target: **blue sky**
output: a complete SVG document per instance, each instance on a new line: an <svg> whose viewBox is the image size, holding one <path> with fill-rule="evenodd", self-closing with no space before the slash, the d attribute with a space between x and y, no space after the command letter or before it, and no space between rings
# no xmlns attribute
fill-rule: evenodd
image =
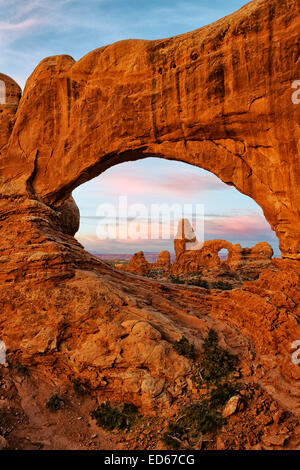
<svg viewBox="0 0 300 470"><path fill-rule="evenodd" d="M237 10L247 2L240 0L186 0L48 0L0 0L0 72L9 75L24 87L26 80L40 60L50 55L69 54L77 60L91 50L122 39L131 38L155 39L177 35L201 27ZM147 251L156 251L162 249L172 249L172 240L142 240L138 242L114 240L99 240L96 235L96 228L99 221L96 217L98 204L105 203L117 204L119 195L127 195L130 204L138 201L148 207L153 203L187 202L204 204L205 214L205 239L222 238L250 246L261 240L270 241L278 254L278 246L276 238L264 218L261 210L251 199L239 193L235 189L225 185L213 175L203 170L182 163L151 159L119 165L109 170L95 179L76 189L74 195L82 216L80 230L77 237L87 248L95 251L134 252L140 247Z"/></svg>

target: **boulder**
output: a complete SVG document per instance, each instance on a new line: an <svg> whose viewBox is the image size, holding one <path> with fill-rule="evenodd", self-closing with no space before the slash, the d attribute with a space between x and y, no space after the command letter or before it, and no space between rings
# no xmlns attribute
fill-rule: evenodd
<svg viewBox="0 0 300 470"><path fill-rule="evenodd" d="M234 414L242 409L243 409L244 404L242 398L238 395L231 397L224 407L222 414L223 418L226 418Z"/></svg>

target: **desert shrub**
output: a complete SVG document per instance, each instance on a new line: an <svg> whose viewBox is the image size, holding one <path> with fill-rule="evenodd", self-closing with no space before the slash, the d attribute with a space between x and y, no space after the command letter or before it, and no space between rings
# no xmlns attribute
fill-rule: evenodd
<svg viewBox="0 0 300 470"><path fill-rule="evenodd" d="M133 426L136 421L138 415L138 411L135 405L128 403L124 403L120 410L118 407L112 407L109 403L105 402L100 405L94 410L91 413L91 417L96 420L96 424L106 430L111 431L115 429L122 430L129 430Z"/></svg>
<svg viewBox="0 0 300 470"><path fill-rule="evenodd" d="M199 433L204 434L210 433L214 431L223 424L223 420L219 414L214 408L210 407L210 403L206 400L201 401L195 403L191 405L184 410L185 415L185 419L186 425L190 427L192 436L198 435Z"/></svg>
<svg viewBox="0 0 300 470"><path fill-rule="evenodd" d="M49 399L46 404L46 406L51 412L55 412L59 410L63 405L64 401L63 400L58 394L53 394Z"/></svg>
<svg viewBox="0 0 300 470"><path fill-rule="evenodd" d="M179 284L183 284L186 282L180 278L179 275L170 275L170 277L169 278L171 283Z"/></svg>
<svg viewBox="0 0 300 470"><path fill-rule="evenodd" d="M215 384L220 382L230 376L231 373L235 370L237 362L237 358L222 348L218 344L218 334L212 329L210 329L207 336L204 340L203 345L203 349L201 354L198 368L195 372L195 381L204 381L209 384Z"/></svg>
<svg viewBox="0 0 300 470"><path fill-rule="evenodd" d="M161 277L163 274L163 270L161 269L150 269L148 273L148 277L154 278Z"/></svg>
<svg viewBox="0 0 300 470"><path fill-rule="evenodd" d="M89 393L89 386L87 382L86 381L84 382L77 378L72 380L73 389L76 395L79 396L83 396Z"/></svg>
<svg viewBox="0 0 300 470"><path fill-rule="evenodd" d="M194 381L199 385L207 384L207 394L199 400L187 406L181 410L177 418L170 422L166 431L162 436L162 440L167 447L171 449L180 449L182 440L198 437L197 435L213 433L224 424L225 420L221 416L221 410L231 397L235 395L241 390L242 386L231 377L231 374L235 369L237 358L222 348L218 344L218 334L211 328L203 341L203 349L200 357L199 364L195 365L194 372ZM177 344L176 348L182 348L184 352L189 344L184 336Z"/></svg>
<svg viewBox="0 0 300 470"><path fill-rule="evenodd" d="M192 285L197 287L201 287L207 289L211 288L210 287L209 283L205 280L201 279L193 279L188 281L188 285Z"/></svg>
<svg viewBox="0 0 300 470"><path fill-rule="evenodd" d="M163 433L162 437L162 441L164 445L171 449L175 450L180 448L180 441L184 435L185 431L182 425L175 422L170 422L168 426L167 431Z"/></svg>
<svg viewBox="0 0 300 470"><path fill-rule="evenodd" d="M195 359L195 350L194 345L189 342L185 336L181 336L183 337L179 340L174 342L173 345L174 348L179 355L182 355L190 359Z"/></svg>
<svg viewBox="0 0 300 470"><path fill-rule="evenodd" d="M229 399L241 391L242 385L236 382L226 382L224 383L219 383L214 387L210 389L208 398L210 406L213 408L219 408L223 406L227 403Z"/></svg>
<svg viewBox="0 0 300 470"><path fill-rule="evenodd" d="M224 271L226 272L222 272L218 274L218 277L220 278L224 277L223 278L238 279L239 277L239 276L236 272L230 271Z"/></svg>

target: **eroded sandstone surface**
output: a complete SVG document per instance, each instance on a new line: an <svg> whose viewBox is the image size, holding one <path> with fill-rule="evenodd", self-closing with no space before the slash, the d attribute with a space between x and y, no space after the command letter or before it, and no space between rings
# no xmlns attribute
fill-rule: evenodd
<svg viewBox="0 0 300 470"><path fill-rule="evenodd" d="M8 77L1 75L14 101L0 105L0 188L0 324L1 340L5 341L9 368L17 361L29 369L35 385L21 400L29 421L42 433L44 424L35 418L29 405L38 394L38 383L46 383L50 393L67 388L74 377L88 381L93 399L134 402L145 414L168 413L177 403L178 397L193 393L192 375L193 362L174 349L174 342L185 336L200 354L205 334L212 328L218 333L221 345L239 357L241 380L258 384L294 421L300 415L299 366L291 361L291 344L300 338L299 313L299 126L300 108L291 102L291 85L299 72L299 39L300 21L298 0L256 0L232 15L199 30L177 37L155 41L124 41L95 50L76 62L69 56L49 57L40 63L29 78L18 107L19 87ZM244 283L241 288L225 292L189 286L176 286L115 270L85 251L74 237L79 225L79 212L70 194L74 188L118 163L149 156L177 159L205 168L259 203L279 240L283 259L272 261L272 269L264 269L257 280ZM299 448L299 429L295 424L284 431L289 437L280 438L281 428L263 431L266 446ZM165 255L159 262L167 263Z"/></svg>

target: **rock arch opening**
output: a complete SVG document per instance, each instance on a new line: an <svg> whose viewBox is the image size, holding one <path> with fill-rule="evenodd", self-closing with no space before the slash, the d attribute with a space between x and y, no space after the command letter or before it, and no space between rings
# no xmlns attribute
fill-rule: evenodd
<svg viewBox="0 0 300 470"><path fill-rule="evenodd" d="M248 197L240 193L233 187L225 184L210 172L182 162L165 160L154 157L116 165L76 189L73 194L81 213L81 227L76 237L88 250L119 268L129 267L130 272L155 275L155 271L164 273L183 274L199 272L205 267L219 267L224 259L232 265L250 260L250 253L259 242L271 243L272 255L262 258L269 263L274 251L278 257L279 251L277 240L258 205ZM188 206L187 222L191 224L190 230L182 229L187 233L176 240L176 228L182 213L172 212L173 221L153 219L152 204L173 208L177 206L183 208ZM192 226L195 222L193 209L198 205L203 205L204 229L204 240L200 239L198 233L194 233ZM166 223L173 223L169 237L165 240L163 231L154 230L156 236L151 238L153 226ZM127 210L126 214L118 214L123 203L126 197ZM104 230L98 228L100 224L113 225ZM129 226L129 230L125 231L122 224ZM136 228L139 236L132 237Z"/></svg>

